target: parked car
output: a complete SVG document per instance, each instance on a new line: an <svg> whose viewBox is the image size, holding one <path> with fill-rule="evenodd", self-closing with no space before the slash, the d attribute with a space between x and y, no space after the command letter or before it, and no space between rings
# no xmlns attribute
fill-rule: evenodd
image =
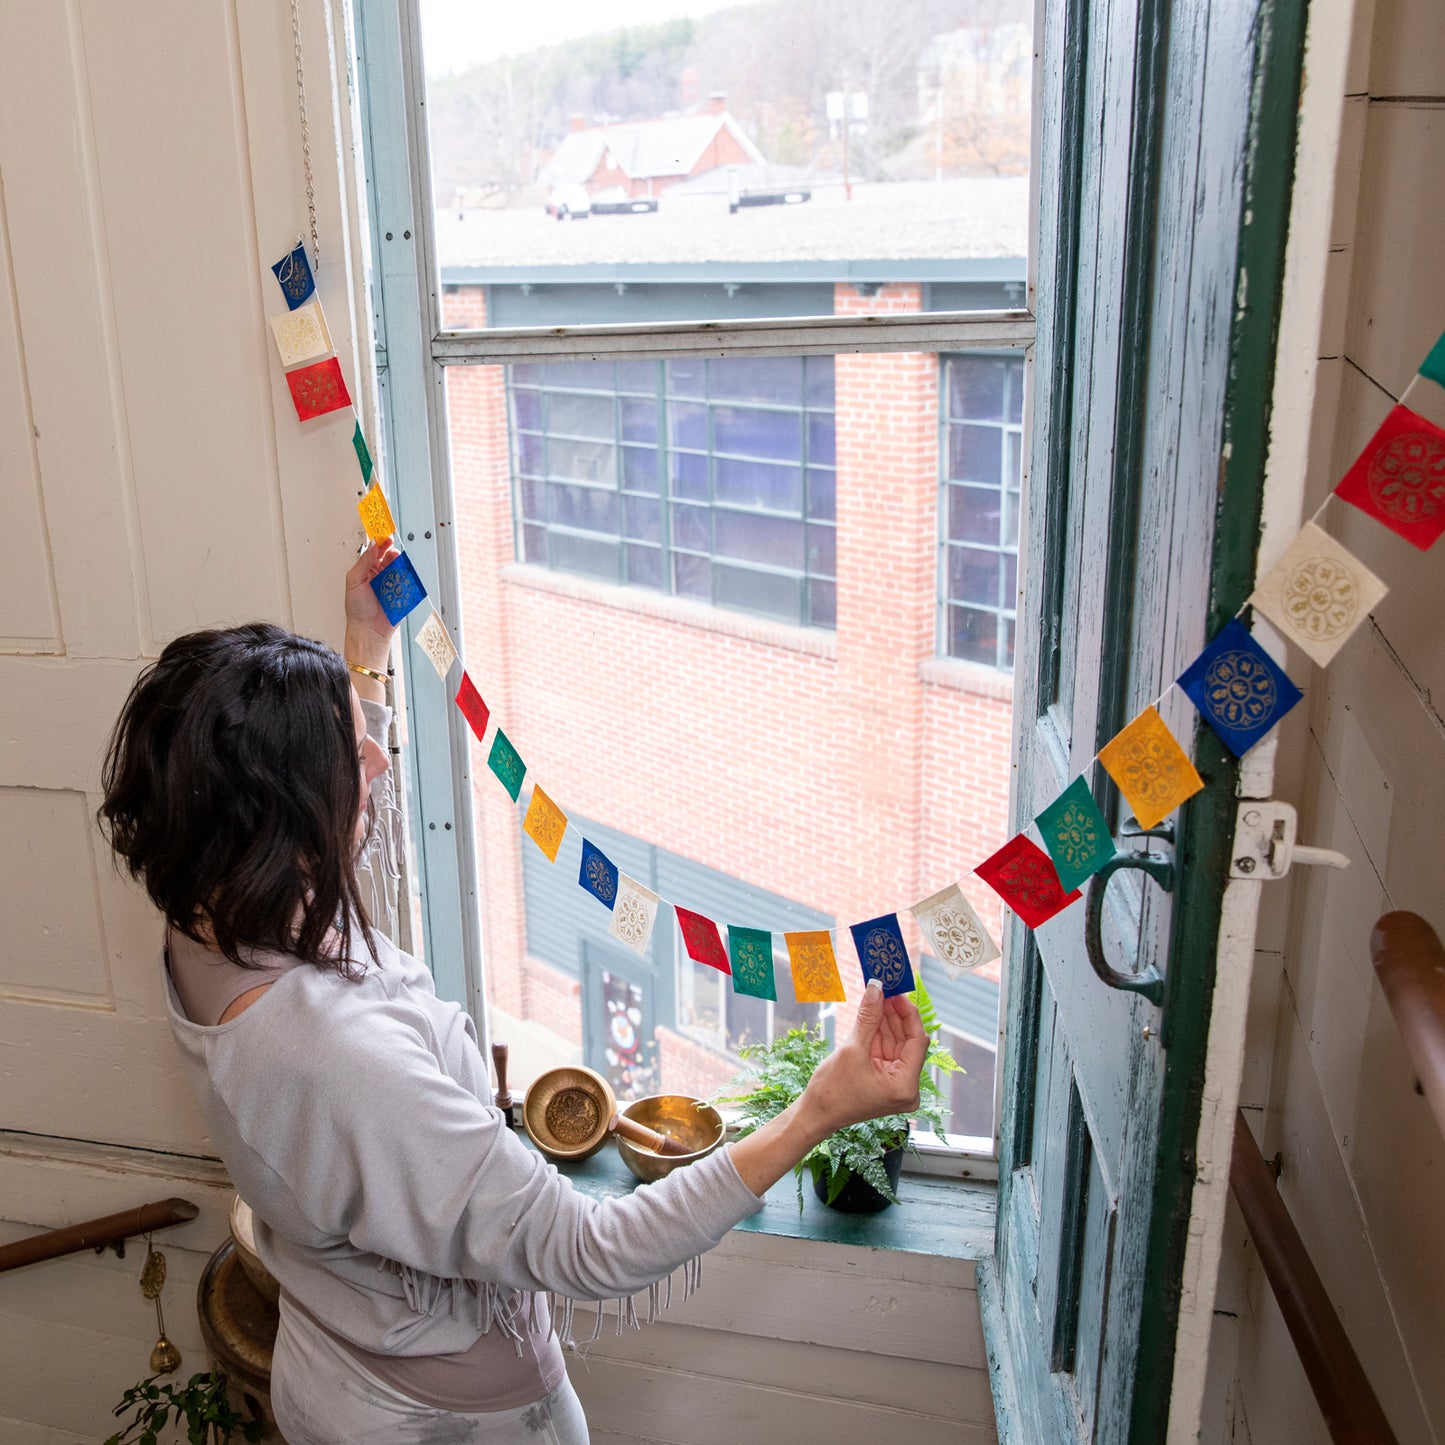
<svg viewBox="0 0 1445 1445"><path fill-rule="evenodd" d="M591 197L591 207L593 215L614 214L636 214L653 213L658 210L658 199L653 196L630 196L622 186L615 186L600 191Z"/></svg>
<svg viewBox="0 0 1445 1445"><path fill-rule="evenodd" d="M591 215L592 205L584 185L572 183L560 185L554 188L547 198L545 208L547 213L559 220L584 219Z"/></svg>

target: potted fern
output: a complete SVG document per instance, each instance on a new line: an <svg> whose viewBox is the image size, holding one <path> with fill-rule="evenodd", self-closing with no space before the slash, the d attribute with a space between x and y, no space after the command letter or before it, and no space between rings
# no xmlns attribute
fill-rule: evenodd
<svg viewBox="0 0 1445 1445"><path fill-rule="evenodd" d="M231 1406L226 1394L226 1376L220 1373L201 1372L185 1383L158 1384L159 1376L151 1376L128 1389L112 1413L119 1417L134 1408L134 1416L122 1430L108 1437L104 1445L157 1445L162 1430L184 1428L188 1445L228 1445L238 1431L248 1443L262 1440L264 1421L246 1419Z"/></svg>
<svg viewBox="0 0 1445 1445"><path fill-rule="evenodd" d="M799 1210L803 1211L803 1170L809 1170L818 1199L829 1206L851 1212L873 1212L898 1202L897 1187L905 1147L911 1147L910 1126L914 1119L930 1127L943 1143L944 1097L933 1071L951 1074L961 1067L936 1039L940 1021L920 977L912 997L930 1041L920 1079L920 1105L912 1114L893 1114L845 1127L821 1142L795 1168ZM820 1028L794 1028L770 1043L744 1046L738 1051L747 1068L713 1097L711 1103L735 1106L741 1116L735 1137L744 1137L783 1111L801 1095L816 1068L831 1050Z"/></svg>

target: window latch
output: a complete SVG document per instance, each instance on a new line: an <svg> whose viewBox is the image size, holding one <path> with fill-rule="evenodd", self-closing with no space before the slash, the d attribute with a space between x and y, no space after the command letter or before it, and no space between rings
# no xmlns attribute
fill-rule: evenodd
<svg viewBox="0 0 1445 1445"><path fill-rule="evenodd" d="M1256 881L1275 880L1285 877L1294 865L1310 865L1343 869L1349 866L1350 858L1332 849L1305 846L1297 843L1297 814L1294 806L1275 800L1247 800L1238 805L1229 877Z"/></svg>

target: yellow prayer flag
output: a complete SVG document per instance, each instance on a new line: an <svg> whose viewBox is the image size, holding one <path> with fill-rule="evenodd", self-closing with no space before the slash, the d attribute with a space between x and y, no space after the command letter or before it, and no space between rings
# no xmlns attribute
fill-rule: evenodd
<svg viewBox="0 0 1445 1445"><path fill-rule="evenodd" d="M554 863L567 826L567 817L538 785L533 791L524 822L524 831L531 836L550 861Z"/></svg>
<svg viewBox="0 0 1445 1445"><path fill-rule="evenodd" d="M801 931L784 933L792 971L795 997L798 1002L843 1002L846 997L837 967L831 936L827 931Z"/></svg>
<svg viewBox="0 0 1445 1445"><path fill-rule="evenodd" d="M1140 714L1099 751L1099 760L1119 787L1140 826L1147 829L1159 824L1172 810L1203 787L1203 781L1153 705Z"/></svg>
<svg viewBox="0 0 1445 1445"><path fill-rule="evenodd" d="M374 481L357 505L360 516L368 535L374 540L381 541L393 536L396 530L395 522L379 481Z"/></svg>

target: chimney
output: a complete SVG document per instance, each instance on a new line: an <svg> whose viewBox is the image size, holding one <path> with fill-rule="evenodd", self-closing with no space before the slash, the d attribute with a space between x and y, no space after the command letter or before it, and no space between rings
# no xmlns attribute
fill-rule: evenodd
<svg viewBox="0 0 1445 1445"><path fill-rule="evenodd" d="M699 96L700 80L697 70L690 66L683 69L679 78L680 101L684 107L690 107L696 104Z"/></svg>
<svg viewBox="0 0 1445 1445"><path fill-rule="evenodd" d="M717 91L710 94L708 101L708 113L716 115L723 114L727 108L727 97L725 92Z"/></svg>
<svg viewBox="0 0 1445 1445"><path fill-rule="evenodd" d="M587 127L586 117L580 113L574 113L569 118L570 131L579 132L585 130Z"/></svg>

